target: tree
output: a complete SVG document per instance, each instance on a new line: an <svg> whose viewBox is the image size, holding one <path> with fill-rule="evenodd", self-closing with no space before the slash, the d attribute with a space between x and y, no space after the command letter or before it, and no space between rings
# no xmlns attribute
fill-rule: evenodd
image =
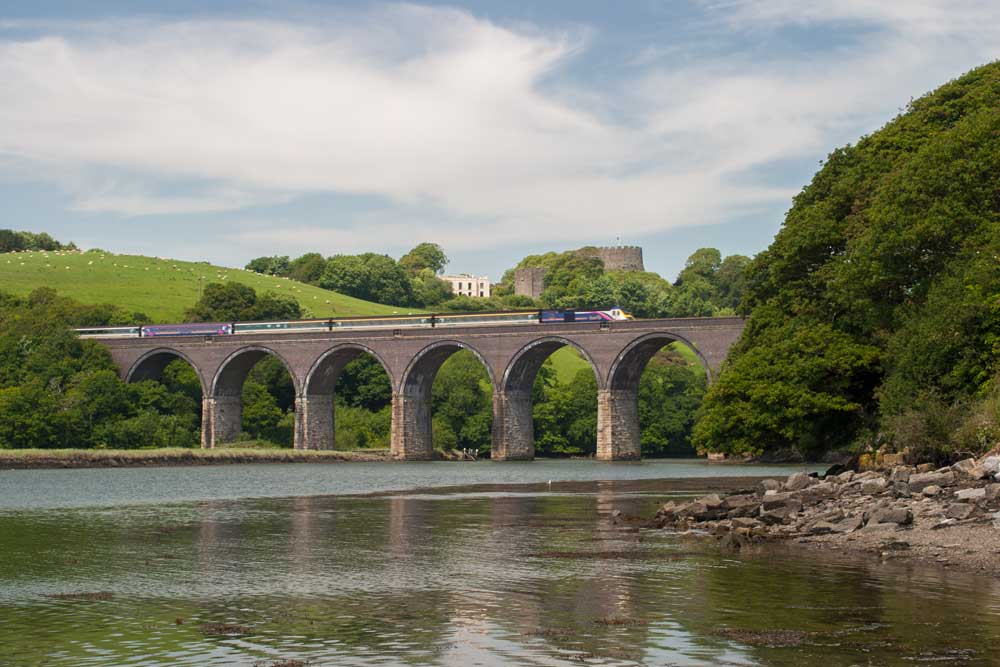
<svg viewBox="0 0 1000 667"><path fill-rule="evenodd" d="M293 297L267 292L259 297L253 288L236 282L212 283L205 286L201 299L185 313L185 318L194 322L224 322L266 320L293 320L302 318L302 310L300 304Z"/></svg>
<svg viewBox="0 0 1000 667"><path fill-rule="evenodd" d="M290 268L289 256L265 256L252 259L245 267L248 270L267 275L285 276L288 275Z"/></svg>
<svg viewBox="0 0 1000 667"><path fill-rule="evenodd" d="M443 250L438 244L424 242L416 246L399 259L399 264L410 277L415 276L425 269L431 271L433 275L440 273L448 263L448 259Z"/></svg>
<svg viewBox="0 0 1000 667"><path fill-rule="evenodd" d="M411 305L413 299L412 286L409 278L401 266L389 256L373 253L366 253L359 255L334 255L327 263L319 283L320 287L333 290L359 298L385 304L401 306Z"/></svg>
<svg viewBox="0 0 1000 667"><path fill-rule="evenodd" d="M307 253L291 261L286 274L290 279L309 284L318 284L326 266L326 261L320 253Z"/></svg>

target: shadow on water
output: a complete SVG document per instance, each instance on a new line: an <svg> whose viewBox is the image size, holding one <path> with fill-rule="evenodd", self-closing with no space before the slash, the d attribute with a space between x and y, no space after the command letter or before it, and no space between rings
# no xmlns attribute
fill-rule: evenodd
<svg viewBox="0 0 1000 667"><path fill-rule="evenodd" d="M672 487L648 483L603 482L550 492L504 493L498 488L466 487L448 493L302 497L10 512L0 515L0 665L264 665L301 662L313 665L494 665L841 665L993 664L1000 651L1000 580L861 558L770 549L733 557L705 540L611 523L611 513L648 517Z"/></svg>

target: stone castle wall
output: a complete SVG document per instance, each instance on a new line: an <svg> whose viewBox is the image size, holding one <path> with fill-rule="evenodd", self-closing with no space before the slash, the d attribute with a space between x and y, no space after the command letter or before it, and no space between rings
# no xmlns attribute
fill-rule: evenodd
<svg viewBox="0 0 1000 667"><path fill-rule="evenodd" d="M544 289L544 277L546 270L543 268L521 268L515 270L515 285L514 294L531 297L533 299L539 299Z"/></svg>
<svg viewBox="0 0 1000 667"><path fill-rule="evenodd" d="M644 271L642 248L637 246L618 246L616 247L601 247L596 249L597 256L601 259L604 264L605 270L610 271Z"/></svg>

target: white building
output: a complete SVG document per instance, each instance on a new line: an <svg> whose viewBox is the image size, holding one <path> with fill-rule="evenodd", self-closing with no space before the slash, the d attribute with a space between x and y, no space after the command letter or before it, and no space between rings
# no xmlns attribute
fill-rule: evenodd
<svg viewBox="0 0 1000 667"><path fill-rule="evenodd" d="M439 276L440 279L450 283L454 294L478 298L480 297L487 298L491 296L491 282L487 276L475 277L469 274L462 274L458 275L445 275Z"/></svg>

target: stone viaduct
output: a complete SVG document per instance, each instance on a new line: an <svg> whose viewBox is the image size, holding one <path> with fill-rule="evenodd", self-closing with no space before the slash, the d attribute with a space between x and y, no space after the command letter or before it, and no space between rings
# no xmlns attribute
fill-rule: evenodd
<svg viewBox="0 0 1000 667"><path fill-rule="evenodd" d="M294 447L304 449L332 449L334 445L334 384L347 363L363 354L372 354L386 370L392 387L391 454L398 459L423 460L432 458L430 391L437 371L448 357L460 350L470 350L486 367L493 390L492 457L497 460L531 459L534 455L531 391L539 367L556 350L567 345L575 347L594 369L598 390L597 459L610 460L639 459L640 453L637 389L642 369L659 349L677 340L695 350L712 379L744 327L743 319L733 317L392 329L152 338L103 339L126 382L158 378L167 364L180 357L193 367L201 381L203 398L202 447L210 447L237 439L242 421L241 395L243 383L254 364L267 355L275 356L286 366L296 390Z"/></svg>

